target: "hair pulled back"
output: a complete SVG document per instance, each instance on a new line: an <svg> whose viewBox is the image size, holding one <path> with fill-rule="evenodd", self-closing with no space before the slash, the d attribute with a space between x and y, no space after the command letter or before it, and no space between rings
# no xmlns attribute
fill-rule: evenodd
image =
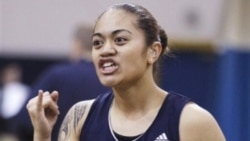
<svg viewBox="0 0 250 141"><path fill-rule="evenodd" d="M146 45L148 46L152 45L155 41L159 41L161 43L162 49L161 55L157 62L155 64L154 62L153 70L154 78L156 81L157 82L159 81L159 77L158 77L160 69L159 70L159 66L162 55L168 53L168 38L166 32L159 26L157 21L151 13L145 8L139 5L128 3L124 3L120 4L117 4L113 5L101 14L98 19L107 11L111 9L119 9L128 12L133 15L137 18L137 25L144 33Z"/></svg>
<svg viewBox="0 0 250 141"><path fill-rule="evenodd" d="M110 9L120 9L130 13L137 17L137 23L139 28L145 33L146 45L148 46L152 45L155 41L160 41L162 46L162 53L165 51L168 45L168 39L167 35L163 29L159 26L157 21L149 11L145 8L139 5L127 3L123 3L125 4L117 4L110 7Z"/></svg>

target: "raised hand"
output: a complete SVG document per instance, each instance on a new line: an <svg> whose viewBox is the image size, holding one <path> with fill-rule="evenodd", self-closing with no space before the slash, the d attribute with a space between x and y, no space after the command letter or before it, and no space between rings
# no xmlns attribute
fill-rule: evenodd
<svg viewBox="0 0 250 141"><path fill-rule="evenodd" d="M44 141L48 141L51 139L51 135L53 127L56 122L56 121L59 114L58 104L57 106L58 96L59 96L57 91L53 91L51 94L48 92L44 92L41 90L39 90L38 95L30 100L26 106L30 116L32 124L34 128L34 141L40 141L40 140Z"/></svg>

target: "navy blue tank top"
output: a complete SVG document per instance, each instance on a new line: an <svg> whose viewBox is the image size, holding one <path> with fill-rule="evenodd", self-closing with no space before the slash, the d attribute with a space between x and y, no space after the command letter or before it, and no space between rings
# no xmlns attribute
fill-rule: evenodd
<svg viewBox="0 0 250 141"><path fill-rule="evenodd" d="M164 101L155 119L150 126L146 131L137 141L179 141L179 125L180 115L183 108L190 100L189 98L173 92L170 92ZM118 141L114 137L112 130L109 125L109 121L108 117L110 106L114 97L111 91L108 93L104 94L97 97L90 110L81 132L80 141Z"/></svg>

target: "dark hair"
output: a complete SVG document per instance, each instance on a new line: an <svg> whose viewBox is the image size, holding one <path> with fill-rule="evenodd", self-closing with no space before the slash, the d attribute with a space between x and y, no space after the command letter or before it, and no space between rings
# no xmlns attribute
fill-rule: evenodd
<svg viewBox="0 0 250 141"><path fill-rule="evenodd" d="M157 62L154 63L153 70L154 78L157 83L159 83L159 78L160 66L159 66L161 58L162 58L163 54L168 53L168 38L164 30L158 25L157 21L151 13L145 8L139 5L129 3L125 3L123 4L118 4L112 5L109 9L105 11L100 15L98 19L107 11L110 9L120 9L130 13L136 16L137 18L137 23L139 28L145 33L146 45L148 46L152 45L155 41L160 41L162 46L162 50L161 55Z"/></svg>

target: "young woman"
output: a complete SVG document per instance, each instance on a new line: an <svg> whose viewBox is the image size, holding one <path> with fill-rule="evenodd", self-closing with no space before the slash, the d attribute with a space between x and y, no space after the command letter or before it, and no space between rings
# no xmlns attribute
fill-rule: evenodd
<svg viewBox="0 0 250 141"><path fill-rule="evenodd" d="M118 4L110 7L105 12L101 14L96 23L93 35L93 46L92 55L98 76L103 85L111 87L113 91L101 95L94 100L84 101L75 104L68 112L62 124L58 139L60 141L180 141L224 141L225 139L217 123L211 114L191 101L190 99L175 93L162 90L155 82L154 74L158 61L167 49L167 37L164 30L161 29L152 15L144 8L138 5L130 4ZM59 114L58 107L56 103L58 99L58 93L55 91L51 93L47 92L39 91L38 96L30 100L27 106L34 128L34 141L50 141L51 132Z"/></svg>

